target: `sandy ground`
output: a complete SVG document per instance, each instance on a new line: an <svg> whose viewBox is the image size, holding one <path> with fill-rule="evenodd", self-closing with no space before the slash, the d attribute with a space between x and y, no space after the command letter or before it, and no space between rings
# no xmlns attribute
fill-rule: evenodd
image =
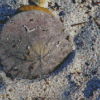
<svg viewBox="0 0 100 100"><path fill-rule="evenodd" d="M71 38L70 39L73 43L73 51L70 55L68 60L63 64L62 63L61 68L56 71L52 75L45 79L39 80L18 79L14 79L13 81L9 78L7 78L5 74L1 69L0 76L0 88L1 86L0 93L0 100L100 100L100 5L99 0L87 0L85 3L85 0L50 0L48 1L53 3L48 7L47 2L44 2L41 6L48 8L55 16L56 17L60 18L66 28L66 31L69 32ZM25 5L29 4L28 0L0 0L0 30L8 19L13 16L16 11L16 9L20 7L20 3ZM56 1L58 5L54 8L51 7L55 5Z"/></svg>

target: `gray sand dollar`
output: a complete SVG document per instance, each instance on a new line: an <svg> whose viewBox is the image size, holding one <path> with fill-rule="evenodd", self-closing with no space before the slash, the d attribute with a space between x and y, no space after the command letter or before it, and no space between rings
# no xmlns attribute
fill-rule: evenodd
<svg viewBox="0 0 100 100"><path fill-rule="evenodd" d="M9 20L4 26L0 34L0 58L2 66L6 73L10 73L13 75L11 76L27 79L33 79L38 76L40 76L39 77L49 73L49 72L53 71L56 66L60 64L63 60L72 50L72 46L70 41L65 38L69 35L69 34L63 31L64 29L64 27L60 21L60 20L49 14L45 12L39 11L34 11L36 10L32 11L28 11L22 12L16 15Z"/></svg>

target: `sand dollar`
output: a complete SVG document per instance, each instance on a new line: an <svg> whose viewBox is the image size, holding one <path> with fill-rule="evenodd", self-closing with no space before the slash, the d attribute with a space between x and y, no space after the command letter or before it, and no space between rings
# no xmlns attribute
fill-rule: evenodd
<svg viewBox="0 0 100 100"><path fill-rule="evenodd" d="M45 12L39 11L26 11L21 13L20 13L11 18L4 26L0 34L0 56L1 64L6 73L10 73L12 76L27 79L32 79L38 76L40 76L39 77L49 73L49 72L53 71L56 66L60 64L63 60L72 50L72 46L70 41L65 38L69 35L69 34L63 31L64 29L64 27L60 21L60 20L49 14Z"/></svg>

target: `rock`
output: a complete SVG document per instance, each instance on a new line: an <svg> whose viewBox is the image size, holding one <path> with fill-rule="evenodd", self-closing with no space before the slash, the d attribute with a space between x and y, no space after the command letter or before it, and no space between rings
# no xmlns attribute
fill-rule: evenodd
<svg viewBox="0 0 100 100"><path fill-rule="evenodd" d="M69 53L72 52L72 46L70 41L65 38L70 34L64 32L64 27L60 21L61 20L57 19L53 16L45 12L39 11L34 11L36 10L32 11L26 11L18 14L11 18L4 26L0 34L0 58L1 64L7 75L11 77L11 75L14 77L22 78L27 79L32 79L43 76L53 71L56 66L60 64Z"/></svg>

